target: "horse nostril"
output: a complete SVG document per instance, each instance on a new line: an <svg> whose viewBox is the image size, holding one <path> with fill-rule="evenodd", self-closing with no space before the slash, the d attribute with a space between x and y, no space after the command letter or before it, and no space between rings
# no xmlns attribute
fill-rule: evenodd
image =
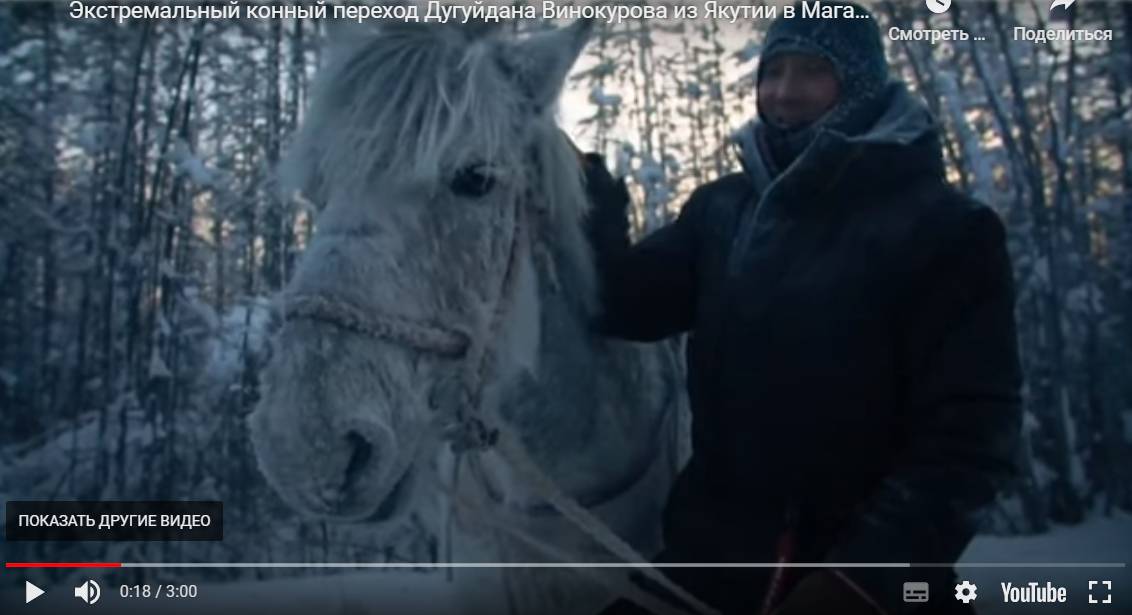
<svg viewBox="0 0 1132 615"><path fill-rule="evenodd" d="M370 511L378 505L397 477L387 476L394 469L397 456L397 446L392 433L387 426L379 422L357 420L343 427L338 440L341 444L323 484L320 494L323 503L332 513L351 515L360 511Z"/></svg>
<svg viewBox="0 0 1132 615"><path fill-rule="evenodd" d="M356 431L351 431L346 434L346 439L351 455L345 471L344 484L348 488L356 483L357 479L363 475L373 456L373 446L366 438Z"/></svg>

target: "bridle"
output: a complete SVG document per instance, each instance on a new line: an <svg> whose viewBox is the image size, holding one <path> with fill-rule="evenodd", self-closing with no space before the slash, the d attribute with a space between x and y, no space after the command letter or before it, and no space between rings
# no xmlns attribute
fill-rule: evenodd
<svg viewBox="0 0 1132 615"><path fill-rule="evenodd" d="M480 411L486 378L495 358L489 343L499 335L506 311L516 291L518 271L527 244L522 199L515 199L514 206L500 209L510 219L501 221L502 227L508 229L506 264L493 286L490 315L487 322L463 330L429 321L412 319L390 312L377 312L360 308L348 302L311 294L295 294L284 297L283 317L285 321L304 320L328 324L342 329L442 358L461 360L460 374L454 381L456 388L443 391L440 397L447 398L436 402L433 409L443 414L438 419L446 439L458 450L485 449L490 447L497 431L486 427Z"/></svg>
<svg viewBox="0 0 1132 615"><path fill-rule="evenodd" d="M610 553L631 564L647 577L690 605L689 609L676 608L634 585L627 576L619 582L595 574L594 579L653 612L684 615L688 612L714 614L714 610L689 594L651 566L645 558L576 500L563 492L533 461L517 436L509 434L505 423L483 406L483 395L488 378L498 359L492 342L500 337L507 311L516 298L520 265L530 246L530 230L524 205L529 199L515 198L512 207L501 208L501 228L508 229L506 264L498 278L493 281L489 317L469 332L430 322L410 319L390 313L370 313L351 304L315 295L297 294L286 296L283 311L283 321L305 320L326 324L436 356L462 361L458 375L438 394L436 403L430 402L436 412L441 434L456 454L456 468L465 455L483 493L490 497L495 491L480 466L478 454L494 448L542 499ZM565 560L569 557L543 540L489 514L479 516L487 525L553 557ZM419 447L423 439L418 437L414 448ZM415 450L406 460L417 457Z"/></svg>
<svg viewBox="0 0 1132 615"><path fill-rule="evenodd" d="M307 294L295 294L286 297L285 320L302 319L331 325L338 328L425 352L446 358L460 358L466 354L470 341L466 333L436 324L422 322L391 314L387 314L373 319L365 312L351 303L329 299L323 295Z"/></svg>

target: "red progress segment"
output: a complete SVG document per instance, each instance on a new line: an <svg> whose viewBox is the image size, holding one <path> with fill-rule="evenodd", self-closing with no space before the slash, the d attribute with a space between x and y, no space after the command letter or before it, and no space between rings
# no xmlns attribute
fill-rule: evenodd
<svg viewBox="0 0 1132 615"><path fill-rule="evenodd" d="M121 568L121 562L5 562L5 568Z"/></svg>

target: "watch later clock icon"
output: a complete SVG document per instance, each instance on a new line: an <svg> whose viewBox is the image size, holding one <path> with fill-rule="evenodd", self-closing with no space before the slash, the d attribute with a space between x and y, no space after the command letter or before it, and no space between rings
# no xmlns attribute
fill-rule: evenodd
<svg viewBox="0 0 1132 615"><path fill-rule="evenodd" d="M934 13L939 14L945 13L951 7L951 0L926 0L927 8Z"/></svg>

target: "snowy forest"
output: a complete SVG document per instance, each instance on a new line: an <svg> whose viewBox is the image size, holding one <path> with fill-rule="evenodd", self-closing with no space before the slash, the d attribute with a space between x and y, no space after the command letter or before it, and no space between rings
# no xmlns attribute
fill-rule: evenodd
<svg viewBox="0 0 1132 615"><path fill-rule="evenodd" d="M303 114L328 24L314 20L81 20L69 18L66 3L0 4L0 480L3 499L217 499L225 501L225 543L126 543L110 547L78 543L45 553L41 545L8 543L7 559L68 558L272 561L424 560L437 557L434 539L410 527L381 541L355 539L348 529L295 518L265 484L252 456L244 419L253 406L272 323L269 301L285 282L314 229L312 205L277 190L276 166ZM937 43L886 40L892 66L926 101L943 128L951 181L998 211L1006 223L1018 292L1017 313L1025 373L1023 474L985 518L988 534L1030 534L1132 510L1132 44L1132 3L1082 1L1052 20L1043 2L956 3L944 14L932 15L918 2L872 2L882 26L963 28L986 39ZM573 74L560 111L564 128L583 149L601 152L632 189L634 231L644 233L674 216L693 187L738 168L728 136L755 111L753 76L765 23L702 20L602 23ZM1042 43L1014 39L1012 28L1107 28L1115 39ZM513 24L520 31L544 26L532 20Z"/></svg>

